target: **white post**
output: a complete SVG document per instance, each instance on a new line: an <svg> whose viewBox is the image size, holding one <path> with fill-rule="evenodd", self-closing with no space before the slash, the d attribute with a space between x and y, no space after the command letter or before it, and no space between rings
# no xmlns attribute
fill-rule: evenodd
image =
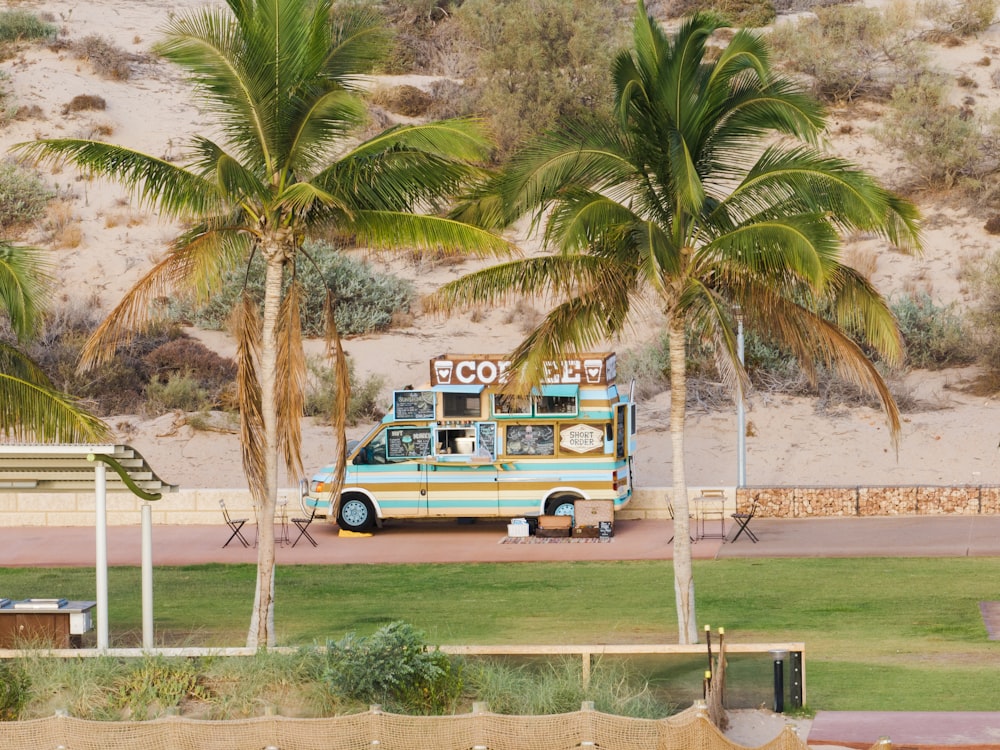
<svg viewBox="0 0 1000 750"><path fill-rule="evenodd" d="M741 380L737 380L737 433L738 467L737 486L743 488L746 484L746 445L745 441L746 435L744 397ZM738 306L736 311L737 321L737 353L741 368L744 364L744 340L742 311Z"/></svg>
<svg viewBox="0 0 1000 750"><path fill-rule="evenodd" d="M104 462L95 461L96 557L97 636L97 649L106 651L109 647L108 598L108 555L107 532L106 469Z"/></svg>
<svg viewBox="0 0 1000 750"><path fill-rule="evenodd" d="M149 502L143 502L141 509L141 567L142 623L142 642L144 650L151 650L153 646L154 635L153 620L153 587L151 507Z"/></svg>

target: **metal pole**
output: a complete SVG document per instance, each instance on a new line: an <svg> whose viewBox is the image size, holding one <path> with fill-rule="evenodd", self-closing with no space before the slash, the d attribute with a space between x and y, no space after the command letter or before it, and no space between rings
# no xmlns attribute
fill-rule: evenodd
<svg viewBox="0 0 1000 750"><path fill-rule="evenodd" d="M96 548L96 587L97 609L97 649L104 650L109 648L108 598L108 561L106 483L106 465L98 460L95 464Z"/></svg>
<svg viewBox="0 0 1000 750"><path fill-rule="evenodd" d="M746 435L744 398L741 379L737 381L737 433L738 468L737 487L746 487L746 445L745 441ZM745 362L743 322L742 310L738 306L736 311L737 321L737 352L739 362L742 368Z"/></svg>
<svg viewBox="0 0 1000 750"><path fill-rule="evenodd" d="M142 612L142 644L144 650L151 650L153 646L154 635L153 620L153 585L151 505L145 501L141 507L141 580Z"/></svg>
<svg viewBox="0 0 1000 750"><path fill-rule="evenodd" d="M783 713L784 709L784 660L788 655L788 651L782 650L773 650L769 652L772 657L773 661L774 701L774 713Z"/></svg>

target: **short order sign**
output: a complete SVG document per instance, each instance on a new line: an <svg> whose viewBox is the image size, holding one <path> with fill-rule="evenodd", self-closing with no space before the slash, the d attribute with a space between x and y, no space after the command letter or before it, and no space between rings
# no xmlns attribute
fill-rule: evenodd
<svg viewBox="0 0 1000 750"><path fill-rule="evenodd" d="M585 453L603 449L603 443L604 431L589 425L581 424L562 428L560 432L560 447L565 450L581 453Z"/></svg>
<svg viewBox="0 0 1000 750"><path fill-rule="evenodd" d="M480 385L489 386L503 384L511 363L501 358L477 357L465 357L455 355L436 359L431 362L431 385ZM603 358L593 357L570 358L546 363L544 382L550 384L600 384L613 381L615 376L615 356L606 354Z"/></svg>

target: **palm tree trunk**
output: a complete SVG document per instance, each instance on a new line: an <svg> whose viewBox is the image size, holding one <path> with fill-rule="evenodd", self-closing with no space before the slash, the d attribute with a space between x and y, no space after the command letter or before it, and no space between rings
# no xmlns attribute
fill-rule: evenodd
<svg viewBox="0 0 1000 750"><path fill-rule="evenodd" d="M273 623L273 609L275 550L274 523L277 495L278 433L277 418L276 363L278 353L277 330L281 298L285 257L280 251L270 252L264 248L264 255L267 260L263 317L261 333L260 381L262 418L264 429L263 451L265 492L258 516L258 552L255 600L247 643L249 648L270 647L276 645Z"/></svg>
<svg viewBox="0 0 1000 750"><path fill-rule="evenodd" d="M681 315L675 312L670 316L668 328L670 363L671 406L670 419L673 476L672 495L674 518L673 563L676 607L678 620L678 638L680 644L698 643L692 562L689 506L684 465L684 430L686 403L686 351L684 321Z"/></svg>

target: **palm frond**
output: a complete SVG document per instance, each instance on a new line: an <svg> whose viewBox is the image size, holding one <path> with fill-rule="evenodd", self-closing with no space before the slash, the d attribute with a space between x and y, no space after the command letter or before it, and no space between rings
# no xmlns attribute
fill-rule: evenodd
<svg viewBox="0 0 1000 750"><path fill-rule="evenodd" d="M247 294L243 294L239 305L233 311L233 330L237 346L237 388L240 417L240 438L243 468L256 507L263 507L265 503L266 486L265 475L265 449L261 389L257 374L257 370L260 357L261 323L256 302Z"/></svg>
<svg viewBox="0 0 1000 750"><path fill-rule="evenodd" d="M50 380L30 357L9 344L0 342L0 434L24 442L30 441L64 443L99 442L108 439L111 433L109 426L100 419L90 413L73 397L54 388Z"/></svg>
<svg viewBox="0 0 1000 750"><path fill-rule="evenodd" d="M141 277L128 291L92 334L83 349L79 369L83 371L111 360L118 347L133 340L134 336L156 317L155 301L167 297L176 289L207 289L215 285L209 283L220 276L222 271L245 252L246 240L239 235L229 235L200 226L176 239L168 254Z"/></svg>
<svg viewBox="0 0 1000 750"><path fill-rule="evenodd" d="M325 322L325 336L328 356L332 356L334 362L336 390L331 420L334 428L335 444L343 448L338 450L335 468L334 481L330 491L330 499L339 497L345 479L347 451L346 432L347 417L351 393L350 372L340 336L335 321L336 300L328 288L325 302L324 318Z"/></svg>
<svg viewBox="0 0 1000 750"><path fill-rule="evenodd" d="M470 255L477 257L507 257L520 254L518 248L506 240L486 230L442 217L418 215L405 212L379 211L358 211L346 227L355 233L359 239L375 248L387 250L405 248L412 248L423 251Z"/></svg>
<svg viewBox="0 0 1000 750"><path fill-rule="evenodd" d="M50 263L45 259L44 251L37 248L23 246L0 240L0 307L6 312L11 328L19 340L23 341L36 331L41 322L42 310L40 306L53 282Z"/></svg>
<svg viewBox="0 0 1000 750"><path fill-rule="evenodd" d="M70 162L82 170L107 177L123 185L137 197L140 206L157 208L163 215L173 218L207 214L222 210L223 200L214 185L182 167L138 151L97 141L74 139L47 139L15 144L12 150L37 162L56 164Z"/></svg>
<svg viewBox="0 0 1000 750"><path fill-rule="evenodd" d="M301 287L297 281L293 281L288 287L280 308L277 334L278 344L276 375L276 389L278 401L278 415L279 449L283 450L286 468L292 477L304 476L301 451L301 434L300 421L304 412L306 367L302 343L302 325L300 317Z"/></svg>

